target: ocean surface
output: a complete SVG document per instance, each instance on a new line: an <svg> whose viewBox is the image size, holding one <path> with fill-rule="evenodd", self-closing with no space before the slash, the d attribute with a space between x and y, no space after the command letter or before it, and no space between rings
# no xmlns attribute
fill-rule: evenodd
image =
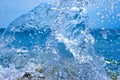
<svg viewBox="0 0 120 80"><path fill-rule="evenodd" d="M91 33L94 37L95 39L94 47L96 52L96 54L103 56L104 56L104 57L106 61L107 67L112 70L118 71L118 70L120 66L120 56L119 58L120 54L120 30L118 29L105 29L107 30L99 29L94 29L96 30L92 30Z"/></svg>
<svg viewBox="0 0 120 80"><path fill-rule="evenodd" d="M112 71L116 73L119 73L120 63L120 30L118 29L103 29L105 30L101 29L91 29L91 31L90 32L95 39L94 47L95 51L96 54L104 58L105 60L106 67L105 65L105 67L107 71ZM32 46L26 42L28 42L27 39L28 41L27 37L30 37L26 35L34 32L32 31L28 32L26 32L22 33L24 32L16 33L15 36L24 42L22 42L24 45L27 44L27 47ZM5 30L3 27L1 30L0 28L0 38ZM19 48L18 53L21 52L22 52L22 49L20 49ZM24 51L24 49L23 48L23 54L24 53L28 51ZM43 34L42 38L44 36ZM71 57L70 54L69 57ZM22 45L21 43L20 45ZM2 60L1 58L0 60ZM42 42L41 43L42 45Z"/></svg>
<svg viewBox="0 0 120 80"><path fill-rule="evenodd" d="M0 29L0 36L1 34L0 43L0 79L5 80L17 80L21 79L24 80L29 79L36 80L40 79L41 80L111 80L111 79L115 80L120 79L120 75L119 77L120 71L120 30L118 29L104 29L106 28L96 29L98 28L91 29L89 25L88 24L88 19L89 21L87 10L87 5L90 5L95 2L91 1L87 1L65 0L60 0L58 4L54 4L42 3L27 13L17 18L5 29Z"/></svg>
<svg viewBox="0 0 120 80"><path fill-rule="evenodd" d="M95 39L94 47L97 55L104 56L106 60L114 60L120 62L120 29L103 29L105 30L101 29L91 29L90 33L92 34ZM23 39L23 41L26 41L27 39L27 35L25 40L22 38L26 35L24 34L29 34L29 33L29 32L22 33L21 31L21 33L17 33L16 36L17 37ZM5 30L5 28L1 28L0 31L0 38ZM31 31L30 33L32 33L34 32ZM30 45L29 43L28 48Z"/></svg>

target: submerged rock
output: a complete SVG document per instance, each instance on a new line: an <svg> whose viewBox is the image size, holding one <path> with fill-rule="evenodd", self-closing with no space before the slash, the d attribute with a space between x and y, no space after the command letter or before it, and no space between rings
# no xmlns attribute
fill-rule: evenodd
<svg viewBox="0 0 120 80"><path fill-rule="evenodd" d="M43 73L45 70L46 69L42 66L40 66L36 68L35 71L41 73Z"/></svg>

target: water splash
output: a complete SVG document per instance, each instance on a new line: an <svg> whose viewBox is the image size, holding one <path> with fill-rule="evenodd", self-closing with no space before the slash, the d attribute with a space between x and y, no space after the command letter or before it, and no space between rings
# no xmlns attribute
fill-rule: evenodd
<svg viewBox="0 0 120 80"><path fill-rule="evenodd" d="M12 22L3 34L1 40L1 44L5 44L1 47L1 51L0 55L1 61L0 63L1 67L0 69L6 71L1 71L6 73L0 73L0 76L4 76L3 79L12 79L22 77L23 73L27 71L33 76L33 78L41 77L40 75L44 76L46 80L60 79L64 80L68 79L69 80L110 80L106 73L104 69L104 60L96 55L94 51L93 45L94 43L94 39L90 33L89 34L89 30L87 27L87 23L88 17L87 12L87 8L88 3L91 3L91 0L90 1L82 0L84 1L78 0L60 0L57 5L53 5L45 3L43 3L38 6L26 14L21 16ZM8 73L10 69L12 69L11 73ZM11 68L12 64L13 68ZM10 74L12 73L16 73L14 74Z"/></svg>

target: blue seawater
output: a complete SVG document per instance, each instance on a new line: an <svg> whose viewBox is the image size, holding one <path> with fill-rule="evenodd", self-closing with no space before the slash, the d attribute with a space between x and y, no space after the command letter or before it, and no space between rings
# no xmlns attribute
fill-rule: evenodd
<svg viewBox="0 0 120 80"><path fill-rule="evenodd" d="M98 39L98 41L102 39L108 40L109 38L108 39L104 33L103 36L97 37L99 33L96 34L89 29L87 24L88 18L87 9L86 9L88 4L89 5L94 1L68 0L60 0L57 5L53 4L43 3L39 5L27 13L14 20L3 33L1 36L0 43L0 51L0 79L5 80L16 80L19 78L27 78L30 76L25 76L25 73L29 73L31 78L36 80L39 78L45 80L111 80L109 77L105 68L106 67L105 62L104 57L98 55L99 53L100 48L96 47L100 45L99 43L95 41ZM94 46L97 48L96 52ZM106 54L105 58L107 58Z"/></svg>
<svg viewBox="0 0 120 80"><path fill-rule="evenodd" d="M104 56L106 65L106 68L108 72L114 72L119 73L120 63L120 56L119 58L120 54L120 29L103 29L105 30L99 29L93 29L95 30L91 30L91 34L94 36L95 40L94 47L97 54L101 56L101 55Z"/></svg>

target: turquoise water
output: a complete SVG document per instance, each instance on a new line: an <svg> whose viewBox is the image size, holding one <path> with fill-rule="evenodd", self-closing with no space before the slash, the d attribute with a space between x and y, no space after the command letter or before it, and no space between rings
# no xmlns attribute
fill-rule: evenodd
<svg viewBox="0 0 120 80"><path fill-rule="evenodd" d="M120 67L119 63L120 59L119 54L120 53L119 46L120 43L119 40L120 33L118 29L95 29L93 30L89 28L88 21L89 20L87 10L87 6L95 2L91 1L87 1L65 0L60 0L57 4L53 4L43 3L39 5L27 13L19 17L11 23L8 27L8 28L3 31L1 29L0 50L0 78L3 80L15 80L19 78L28 78L30 77L35 80L39 78L45 80L111 80L109 74L107 73L111 73L114 72L119 73L119 67ZM29 73L29 76L25 75Z"/></svg>

